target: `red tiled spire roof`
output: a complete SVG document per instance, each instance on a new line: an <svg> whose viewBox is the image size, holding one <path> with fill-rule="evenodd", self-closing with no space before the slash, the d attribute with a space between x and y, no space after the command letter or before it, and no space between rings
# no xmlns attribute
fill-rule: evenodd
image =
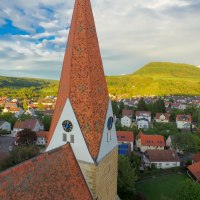
<svg viewBox="0 0 200 200"><path fill-rule="evenodd" d="M59 148L24 162L18 165L0 173L0 199L19 200L31 200L42 199L51 200L55 199L86 200L92 200L92 197L86 182L76 159L69 143Z"/></svg>
<svg viewBox="0 0 200 200"><path fill-rule="evenodd" d="M67 99L69 98L73 108L90 153L93 158L96 159L98 155L107 109L109 99L107 87L103 69L103 67L97 36L90 0L76 0L71 25L62 71L57 102L49 134L48 143L49 144L53 135Z"/></svg>

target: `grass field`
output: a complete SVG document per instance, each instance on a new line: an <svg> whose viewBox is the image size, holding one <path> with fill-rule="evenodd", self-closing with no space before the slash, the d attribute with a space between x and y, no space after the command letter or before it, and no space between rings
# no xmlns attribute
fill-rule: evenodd
<svg viewBox="0 0 200 200"><path fill-rule="evenodd" d="M146 196L147 200L161 200L163 195L164 196L169 198L172 200L174 200L175 194L176 196L176 191L181 187L184 181L188 178L186 175L179 174L175 174L173 175L158 177L150 180L144 181L146 182L141 182L136 185L136 188L137 192L141 192L142 193Z"/></svg>

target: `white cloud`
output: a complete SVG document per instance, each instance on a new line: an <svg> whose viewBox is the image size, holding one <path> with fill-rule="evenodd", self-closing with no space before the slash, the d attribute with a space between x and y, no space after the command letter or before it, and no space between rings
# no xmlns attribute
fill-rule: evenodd
<svg viewBox="0 0 200 200"><path fill-rule="evenodd" d="M118 74L131 73L138 68L150 61L169 61L193 64L197 66L200 62L200 45L199 41L200 29L199 13L200 3L194 0L132 0L91 0L93 8L100 45L106 74ZM0 70L8 66L19 71L28 70L32 70L29 76L46 76L46 73L40 74L42 68L47 71L52 71L52 77L59 77L63 56L68 35L74 0L36 0L27 2L27 0L1 0L0 9L5 12L0 12L0 26L5 23L4 19L9 18L13 23L13 25L28 32L28 35L11 36L5 37L0 35ZM44 32L36 32L39 26L44 29ZM23 68L18 66L26 66L26 69ZM48 39L51 35L54 38ZM35 75L32 72L35 70Z"/></svg>

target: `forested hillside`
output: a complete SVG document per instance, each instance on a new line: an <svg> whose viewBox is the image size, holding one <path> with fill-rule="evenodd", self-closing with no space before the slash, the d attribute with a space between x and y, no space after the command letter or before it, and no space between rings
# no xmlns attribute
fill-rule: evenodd
<svg viewBox="0 0 200 200"><path fill-rule="evenodd" d="M58 81L48 80L42 79L22 78L6 77L0 76L0 96L7 96L15 98L15 97L24 98L28 98L44 96L53 95L57 95Z"/></svg>
<svg viewBox="0 0 200 200"><path fill-rule="evenodd" d="M139 95L166 95L170 94L181 95L200 95L200 68L191 65L170 63L164 63L159 62L155 63L150 63L146 65L134 73L129 75L121 76L113 76L107 77L107 80L110 94L114 94L114 95L127 97Z"/></svg>
<svg viewBox="0 0 200 200"><path fill-rule="evenodd" d="M200 95L200 68L191 65L171 63L161 62L154 62L146 65L134 73L129 75L119 76L112 76L106 77L110 94L122 97L128 97L142 95L147 95L145 96L154 95L171 95L169 94L178 95ZM47 80L43 79L21 78L4 77L0 76L0 96L7 96L23 98L39 97L53 95L57 95L58 85L59 81Z"/></svg>

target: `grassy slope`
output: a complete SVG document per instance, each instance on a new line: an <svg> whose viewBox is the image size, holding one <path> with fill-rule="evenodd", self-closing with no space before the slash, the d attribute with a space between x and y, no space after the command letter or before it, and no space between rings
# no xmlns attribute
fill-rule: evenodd
<svg viewBox="0 0 200 200"><path fill-rule="evenodd" d="M172 175L160 177L146 181L147 182L138 183L136 186L137 192L141 192L146 196L147 200L158 200L162 198L162 196L168 197L168 198L173 200L175 196L178 189L181 188L182 185L187 178L185 175L180 175L174 174L176 175Z"/></svg>
<svg viewBox="0 0 200 200"><path fill-rule="evenodd" d="M191 65L170 63L162 63L156 62L158 63L150 63L146 65L131 75L107 77L108 85L110 93L112 94L128 96L143 95L160 95L175 94L196 95L200 95L200 68Z"/></svg>

